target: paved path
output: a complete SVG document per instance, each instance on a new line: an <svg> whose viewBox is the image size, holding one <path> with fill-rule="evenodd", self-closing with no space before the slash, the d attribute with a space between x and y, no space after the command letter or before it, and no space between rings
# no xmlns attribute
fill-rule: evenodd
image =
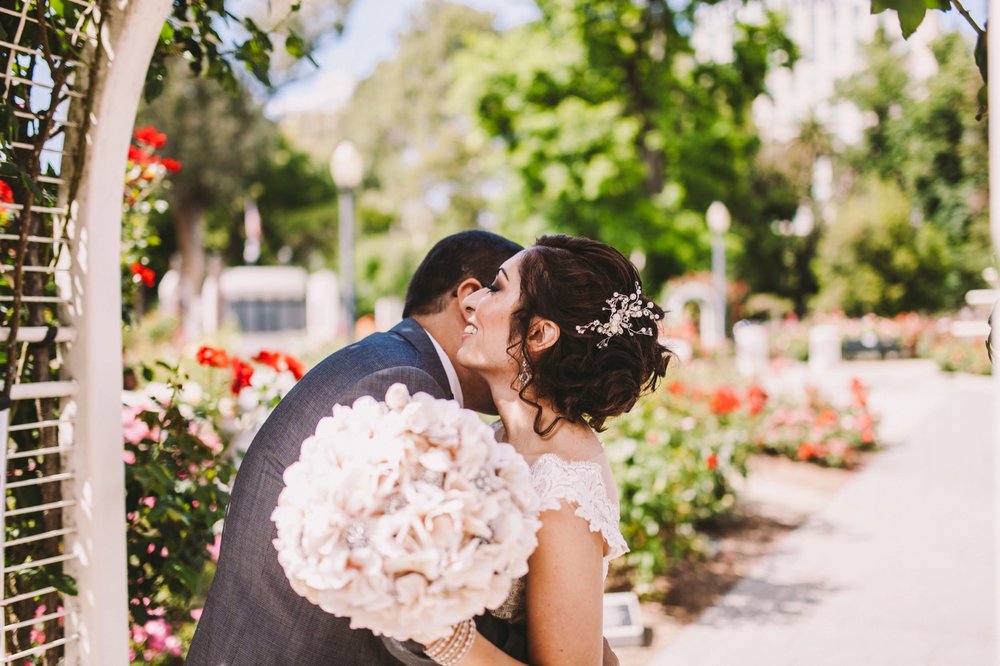
<svg viewBox="0 0 1000 666"><path fill-rule="evenodd" d="M940 375L924 364L902 362L850 364L840 372L861 375L872 387L871 402L884 416L884 432L891 445L844 486L828 505L787 538L729 593L648 663L652 666L992 666L997 663L995 576L995 403L990 378Z"/></svg>

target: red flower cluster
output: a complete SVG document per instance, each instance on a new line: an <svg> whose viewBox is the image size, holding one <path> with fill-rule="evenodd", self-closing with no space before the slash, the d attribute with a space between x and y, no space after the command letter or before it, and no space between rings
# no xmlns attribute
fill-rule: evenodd
<svg viewBox="0 0 1000 666"><path fill-rule="evenodd" d="M862 408L867 406L868 388L859 378L853 378L851 382L851 389L854 399L855 405Z"/></svg>
<svg viewBox="0 0 1000 666"><path fill-rule="evenodd" d="M832 408L824 408L815 416L814 424L819 427L834 427L838 422L838 415Z"/></svg>
<svg viewBox="0 0 1000 666"><path fill-rule="evenodd" d="M232 369L233 374L230 389L235 394L239 394L241 390L250 386L254 371L254 367L236 356L232 356L222 349L206 345L199 348L196 354L196 359L199 364L212 367L224 368L228 367ZM291 372L297 381L305 374L305 369L302 363L292 355L279 352L261 350L252 360L272 368L278 372L287 371Z"/></svg>
<svg viewBox="0 0 1000 666"><path fill-rule="evenodd" d="M679 381L675 380L667 384L666 388L668 392L674 395L682 395L685 391L685 387L683 383Z"/></svg>
<svg viewBox="0 0 1000 666"><path fill-rule="evenodd" d="M141 146L130 145L127 154L128 160L141 166L147 166L153 164L161 164L168 172L175 173L182 168L182 163L175 159L158 157L153 153L165 144L168 137L151 126L136 129L133 137ZM153 176L144 174L143 177L149 180Z"/></svg>
<svg viewBox="0 0 1000 666"><path fill-rule="evenodd" d="M749 415L753 416L758 414L764 410L768 397L766 391L760 386L755 384L748 389L746 398L748 411Z"/></svg>
<svg viewBox="0 0 1000 666"><path fill-rule="evenodd" d="M180 161L170 158L161 158L160 162L169 172L174 173L178 172L182 168L182 164Z"/></svg>
<svg viewBox="0 0 1000 666"><path fill-rule="evenodd" d="M297 380L303 378L305 371L303 364L296 358L288 354L277 352L261 350L252 360L272 368L276 371L280 372L285 371L290 371Z"/></svg>
<svg viewBox="0 0 1000 666"><path fill-rule="evenodd" d="M127 155L128 160L137 164L146 165L152 162L153 158L150 153L135 146L130 144Z"/></svg>
<svg viewBox="0 0 1000 666"><path fill-rule="evenodd" d="M796 457L800 460L807 461L813 458L824 458L827 454L827 448L822 444L814 444L807 442L803 442L799 447L796 453Z"/></svg>
<svg viewBox="0 0 1000 666"><path fill-rule="evenodd" d="M253 367L238 358L234 357L232 359L233 378L230 387L233 394L239 394L242 389L251 386L251 381L254 371Z"/></svg>
<svg viewBox="0 0 1000 666"><path fill-rule="evenodd" d="M738 409L741 403L739 398L733 388L726 386L722 386L717 389L712 397L710 407L713 413L720 415L728 414Z"/></svg>
<svg viewBox="0 0 1000 666"><path fill-rule="evenodd" d="M229 356L224 350L206 345L199 348L196 354L196 359L199 364L207 366L223 368L229 366L230 362Z"/></svg>
<svg viewBox="0 0 1000 666"><path fill-rule="evenodd" d="M154 126L147 126L136 129L133 136L139 142L150 146L154 149L158 149L164 145L167 139L166 134L159 132Z"/></svg>
<svg viewBox="0 0 1000 666"><path fill-rule="evenodd" d="M713 453L708 456L706 460L706 464L708 469L713 471L717 469L718 465L718 457L716 453Z"/></svg>
<svg viewBox="0 0 1000 666"><path fill-rule="evenodd" d="M14 199L12 189L8 183L3 180L0 180L0 202L9 203L13 203Z"/></svg>
<svg viewBox="0 0 1000 666"><path fill-rule="evenodd" d="M141 281L148 287L153 287L155 282L155 272L150 268L138 262L133 262L130 266L130 270L133 275L138 276Z"/></svg>

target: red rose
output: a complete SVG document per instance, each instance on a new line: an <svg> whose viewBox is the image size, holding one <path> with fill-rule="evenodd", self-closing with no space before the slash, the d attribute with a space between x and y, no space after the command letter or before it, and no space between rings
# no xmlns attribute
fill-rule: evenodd
<svg viewBox="0 0 1000 666"><path fill-rule="evenodd" d="M684 384L679 381L672 381L667 385L667 389L671 394L676 395L682 395L685 390Z"/></svg>
<svg viewBox="0 0 1000 666"><path fill-rule="evenodd" d="M159 132L154 126L147 126L136 129L134 133L134 138L140 142L148 145L155 149L162 147L165 143L167 139L166 134Z"/></svg>
<svg viewBox="0 0 1000 666"><path fill-rule="evenodd" d="M285 355L285 361L289 370L297 380L301 379L305 373L304 365L296 358L289 355Z"/></svg>
<svg viewBox="0 0 1000 666"><path fill-rule="evenodd" d="M224 368L230 365L230 359L227 353L221 349L209 346L203 346L196 352L196 359L199 364L214 367Z"/></svg>
<svg viewBox="0 0 1000 666"><path fill-rule="evenodd" d="M254 371L253 367L241 360L234 357L232 361L233 376L230 388L234 395L238 395L242 389L251 386L251 381Z"/></svg>
<svg viewBox="0 0 1000 666"><path fill-rule="evenodd" d="M143 283L148 287L154 286L155 280L155 271L148 267L138 262L133 262L130 266L130 270L132 274L138 276Z"/></svg>
<svg viewBox="0 0 1000 666"><path fill-rule="evenodd" d="M151 155L147 152L133 145L130 145L128 150L127 159L135 164L145 165L150 163L152 159Z"/></svg>
<svg viewBox="0 0 1000 666"><path fill-rule="evenodd" d="M163 158L160 162L169 172L174 173L178 172L182 168L182 164L180 161L170 158Z"/></svg>
<svg viewBox="0 0 1000 666"><path fill-rule="evenodd" d="M809 443L805 442L801 444L796 453L796 457L800 460L807 461L818 455L818 449Z"/></svg>
<svg viewBox="0 0 1000 666"><path fill-rule="evenodd" d="M752 385L747 392L747 399L748 413L751 415L756 415L763 411L768 398L766 391L760 385Z"/></svg>
<svg viewBox="0 0 1000 666"><path fill-rule="evenodd" d="M9 203L13 203L14 199L12 189L9 184L2 180L0 180L0 202Z"/></svg>
<svg viewBox="0 0 1000 666"><path fill-rule="evenodd" d="M708 469L713 471L717 469L718 463L718 459L717 454L713 453L707 457L706 462Z"/></svg>
<svg viewBox="0 0 1000 666"><path fill-rule="evenodd" d="M825 408L815 417L815 425L819 427L828 426L836 426L838 419L838 417L835 411L829 408Z"/></svg>
<svg viewBox="0 0 1000 666"><path fill-rule="evenodd" d="M722 415L735 411L740 405L740 401L734 390L728 386L724 386L717 389L711 400L711 409L715 414Z"/></svg>
<svg viewBox="0 0 1000 666"><path fill-rule="evenodd" d="M297 380L302 378L305 372L303 364L296 358L288 354L277 352L262 350L252 358L252 360L272 368L277 372L290 371Z"/></svg>
<svg viewBox="0 0 1000 666"><path fill-rule="evenodd" d="M866 385L858 378L853 378L851 381L851 390L853 394L855 405L859 407L866 407L867 403L868 389Z"/></svg>
<svg viewBox="0 0 1000 666"><path fill-rule="evenodd" d="M280 366L281 358L281 354L277 352L262 350L252 357L252 360L272 368L279 372L283 369Z"/></svg>

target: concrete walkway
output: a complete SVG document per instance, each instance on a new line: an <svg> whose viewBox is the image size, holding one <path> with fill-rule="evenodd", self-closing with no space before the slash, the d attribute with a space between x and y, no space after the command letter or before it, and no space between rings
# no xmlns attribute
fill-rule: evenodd
<svg viewBox="0 0 1000 666"><path fill-rule="evenodd" d="M860 375L872 388L871 405L883 415L883 433L890 446L844 486L828 505L789 536L725 596L648 663L652 666L992 666L997 663L995 515L994 404L991 378L941 375L921 362L843 364L841 380Z"/></svg>

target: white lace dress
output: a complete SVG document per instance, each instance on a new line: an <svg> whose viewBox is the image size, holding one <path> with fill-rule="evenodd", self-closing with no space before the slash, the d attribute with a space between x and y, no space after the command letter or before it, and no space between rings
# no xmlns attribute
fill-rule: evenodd
<svg viewBox="0 0 1000 666"><path fill-rule="evenodd" d="M588 522L592 532L601 532L604 542L604 575L607 576L609 561L626 553L628 549L619 528L620 510L616 487L607 466L594 461L572 461L561 458L554 454L543 454L530 465L531 476L534 488L541 501L541 511L559 508L562 501L576 505L575 514ZM494 616L512 623L523 623L525 619L525 577L515 581L507 598L503 604L491 612Z"/></svg>

